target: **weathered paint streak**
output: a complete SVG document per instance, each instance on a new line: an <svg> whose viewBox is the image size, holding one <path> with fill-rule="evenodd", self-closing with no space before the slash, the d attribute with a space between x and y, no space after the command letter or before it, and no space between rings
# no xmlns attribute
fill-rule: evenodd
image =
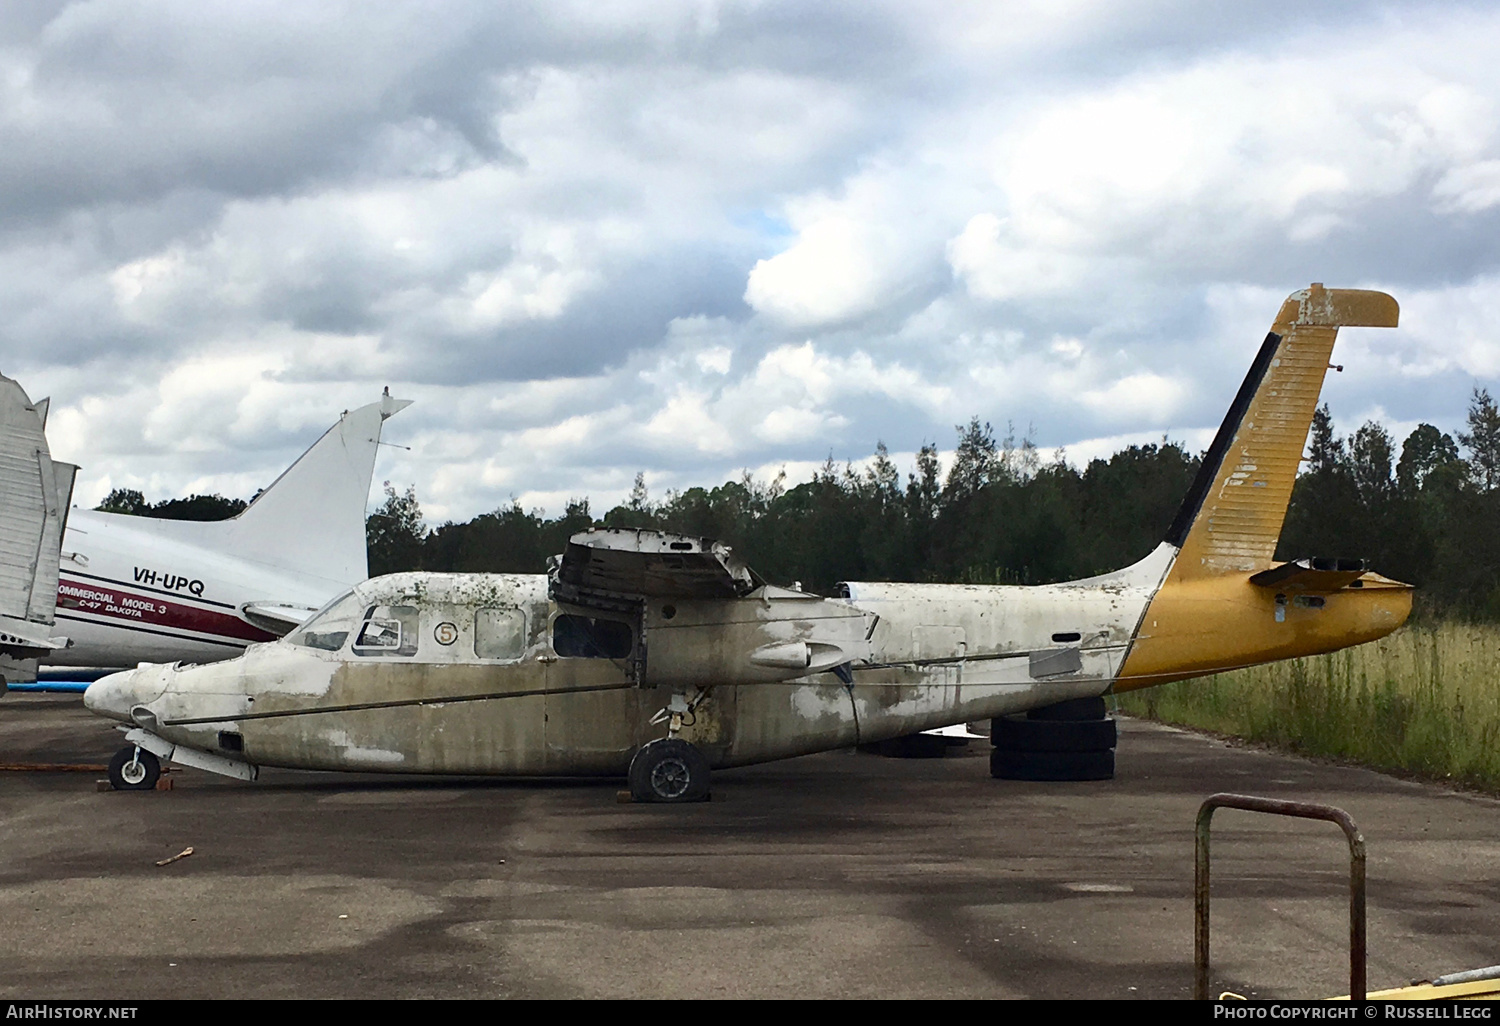
<svg viewBox="0 0 1500 1026"><path fill-rule="evenodd" d="M1169 579L1154 598L1115 689L1125 691L1275 660L1332 651L1383 637L1404 623L1411 611L1412 588L1372 574L1362 576L1359 588L1345 588L1327 596L1322 608L1304 608L1286 601L1278 606L1276 591L1250 584L1246 573L1179 581Z"/></svg>

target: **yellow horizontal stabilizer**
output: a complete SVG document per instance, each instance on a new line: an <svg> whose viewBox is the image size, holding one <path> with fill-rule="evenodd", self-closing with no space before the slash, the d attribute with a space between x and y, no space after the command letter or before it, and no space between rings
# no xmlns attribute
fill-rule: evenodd
<svg viewBox="0 0 1500 1026"><path fill-rule="evenodd" d="M1371 290L1327 289L1316 283L1308 289L1295 293L1285 301L1277 317L1277 326L1289 325L1348 327L1394 327L1398 326L1399 306L1396 300L1388 294Z"/></svg>
<svg viewBox="0 0 1500 1026"><path fill-rule="evenodd" d="M1330 593L1343 589L1361 578L1365 572L1364 561L1339 559L1303 559L1285 563L1252 575L1249 579L1251 583L1260 587L1282 591Z"/></svg>

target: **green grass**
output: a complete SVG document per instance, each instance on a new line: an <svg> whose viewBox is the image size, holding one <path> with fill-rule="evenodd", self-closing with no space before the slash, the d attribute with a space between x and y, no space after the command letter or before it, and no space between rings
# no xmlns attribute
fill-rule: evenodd
<svg viewBox="0 0 1500 1026"><path fill-rule="evenodd" d="M1439 626L1409 626L1379 641L1327 655L1286 661L1120 695L1120 707L1125 713L1236 736L1301 753L1331 757L1500 792L1500 627L1448 624Z"/></svg>

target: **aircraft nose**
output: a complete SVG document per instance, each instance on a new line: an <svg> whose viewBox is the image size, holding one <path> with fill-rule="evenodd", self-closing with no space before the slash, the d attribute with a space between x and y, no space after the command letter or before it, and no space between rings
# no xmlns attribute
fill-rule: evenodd
<svg viewBox="0 0 1500 1026"><path fill-rule="evenodd" d="M83 698L85 707L95 714L115 719L129 720L128 710L131 703L128 696L130 672L121 672L108 675L93 682L85 690Z"/></svg>
<svg viewBox="0 0 1500 1026"><path fill-rule="evenodd" d="M135 707L149 704L163 693L165 682L159 679L160 674L149 674L144 668L110 674L90 684L84 692L84 706L98 715L124 722L134 722L130 711Z"/></svg>

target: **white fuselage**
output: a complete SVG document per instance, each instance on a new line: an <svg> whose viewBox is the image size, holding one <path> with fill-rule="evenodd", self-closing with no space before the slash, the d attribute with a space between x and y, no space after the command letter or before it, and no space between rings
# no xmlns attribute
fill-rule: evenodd
<svg viewBox="0 0 1500 1026"><path fill-rule="evenodd" d="M272 640L367 575L365 510L383 422L408 404L385 395L378 401L348 412L238 515L226 520L206 522L158 519L72 508L62 543L56 613L57 631L72 643L42 662L57 666L112 668L147 662L211 662L236 657L251 643Z"/></svg>
<svg viewBox="0 0 1500 1026"><path fill-rule="evenodd" d="M236 657L252 642L274 640L276 635L249 622L240 613L246 604L261 602L302 605L312 612L338 591L338 584L218 552L211 546L214 524L168 521L75 509L71 510L62 547L56 617L58 631L73 643L43 662L48 665L86 667L127 667L142 662L210 662Z"/></svg>
<svg viewBox="0 0 1500 1026"><path fill-rule="evenodd" d="M827 599L769 587L732 601L649 603L616 652L568 637L561 620L581 616L549 599L545 576L404 574L367 581L286 638L214 666L146 666L93 684L85 700L96 712L144 727L169 744L260 765L430 773L531 774L614 774L624 772L634 750L664 731L659 714L676 692L694 705L679 736L699 747L714 767L746 764L852 745L1103 693L1110 687L1175 550L1166 545L1134 567L1107 577L1045 587L981 587L885 584L851 584L848 599ZM770 666L755 656L798 645L846 652L848 677ZM627 650L645 654L639 679L633 679ZM361 643L378 635L390 639L390 647Z"/></svg>

